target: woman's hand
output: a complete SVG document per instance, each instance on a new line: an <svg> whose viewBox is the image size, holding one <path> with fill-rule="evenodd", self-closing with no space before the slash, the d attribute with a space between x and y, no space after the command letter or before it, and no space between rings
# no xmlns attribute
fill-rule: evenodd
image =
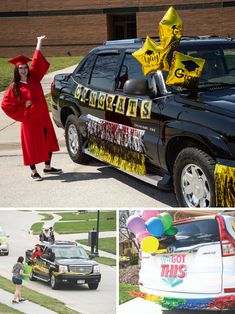
<svg viewBox="0 0 235 314"><path fill-rule="evenodd" d="M29 100L28 99L25 103L25 107L27 108L32 105L32 102Z"/></svg>
<svg viewBox="0 0 235 314"><path fill-rule="evenodd" d="M43 40L47 38L44 34L43 36L41 36L37 37L37 44L36 48L37 50L41 50L42 42Z"/></svg>

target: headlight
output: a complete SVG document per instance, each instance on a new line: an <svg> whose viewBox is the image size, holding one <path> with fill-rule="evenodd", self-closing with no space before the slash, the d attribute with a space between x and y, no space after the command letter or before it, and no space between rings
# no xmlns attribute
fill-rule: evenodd
<svg viewBox="0 0 235 314"><path fill-rule="evenodd" d="M93 272L96 273L100 273L100 269L99 265L95 265L93 268Z"/></svg>
<svg viewBox="0 0 235 314"><path fill-rule="evenodd" d="M64 265L59 265L59 272L67 272L68 271L68 267Z"/></svg>

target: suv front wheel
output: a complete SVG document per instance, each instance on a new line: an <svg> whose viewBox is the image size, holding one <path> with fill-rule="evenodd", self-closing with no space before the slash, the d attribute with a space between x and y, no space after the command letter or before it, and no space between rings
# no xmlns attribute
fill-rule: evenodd
<svg viewBox="0 0 235 314"><path fill-rule="evenodd" d="M180 207L190 207L197 208L214 207L215 205L214 169L215 161L208 154L201 150L197 148L190 147L182 150L177 157L175 162L173 171L174 181L174 185L176 197Z"/></svg>
<svg viewBox="0 0 235 314"><path fill-rule="evenodd" d="M55 275L53 274L51 274L50 278L50 282L51 288L55 290L58 289L59 289L60 285Z"/></svg>
<svg viewBox="0 0 235 314"><path fill-rule="evenodd" d="M69 115L66 121L65 128L65 136L67 149L70 157L74 162L79 163L84 163L86 159L85 157L86 157L84 153L82 151L82 136L79 129L79 125L78 118L74 115Z"/></svg>

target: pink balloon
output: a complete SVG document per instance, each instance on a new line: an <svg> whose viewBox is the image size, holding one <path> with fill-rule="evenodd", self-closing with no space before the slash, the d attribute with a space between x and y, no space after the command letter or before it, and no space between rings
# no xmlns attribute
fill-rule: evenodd
<svg viewBox="0 0 235 314"><path fill-rule="evenodd" d="M157 217L158 215L158 210L143 210L141 217L145 220L143 221L146 221L151 218L153 217Z"/></svg>
<svg viewBox="0 0 235 314"><path fill-rule="evenodd" d="M136 234L136 239L139 244L140 244L143 239L148 236L152 236L151 235L147 230L141 233Z"/></svg>
<svg viewBox="0 0 235 314"><path fill-rule="evenodd" d="M135 234L144 232L146 229L145 223L143 219L142 218L138 216L132 215L127 219L127 223L126 224L128 229Z"/></svg>

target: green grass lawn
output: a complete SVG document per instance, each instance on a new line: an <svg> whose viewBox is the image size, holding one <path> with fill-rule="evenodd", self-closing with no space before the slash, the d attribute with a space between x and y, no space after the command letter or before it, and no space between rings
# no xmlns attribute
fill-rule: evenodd
<svg viewBox="0 0 235 314"><path fill-rule="evenodd" d="M130 285L122 283L120 283L119 288L119 304L121 304L126 302L134 298L129 294L129 291L133 290L138 291L139 291L139 287L134 285Z"/></svg>
<svg viewBox="0 0 235 314"><path fill-rule="evenodd" d="M108 238L99 238L99 240L98 245L100 250L113 254L116 254L116 238L114 237L110 237ZM84 245L88 245L88 240L86 239L82 240L75 240L78 242Z"/></svg>
<svg viewBox="0 0 235 314"><path fill-rule="evenodd" d="M73 211L73 212L68 211L66 212L55 212L55 214L57 214L63 218L59 219L62 221L69 220L82 220L97 219L97 211L90 211L82 213L78 213L77 211ZM100 220L105 219L115 219L116 217L116 211L100 211Z"/></svg>
<svg viewBox="0 0 235 314"><path fill-rule="evenodd" d="M58 222L54 224L54 229L57 233L61 234L76 233L84 233L96 229L96 221L83 221L79 222L74 221L76 222ZM108 221L110 220L104 220L106 221L101 220L99 226L99 230L100 232L105 231L115 231L116 229L116 221L114 220Z"/></svg>
<svg viewBox="0 0 235 314"><path fill-rule="evenodd" d="M48 213L41 212L38 214L44 217L40 220L46 221L44 220L48 221L46 220L51 220L55 217L53 215Z"/></svg>
<svg viewBox="0 0 235 314"><path fill-rule="evenodd" d="M66 307L64 303L56 299L37 292L31 289L27 288L23 286L22 289L22 296L28 300L34 303L38 304L47 308L59 314L79 314L79 312L73 310ZM15 286L13 285L11 281L1 276L0 277L0 287L5 290L13 294L15 290ZM0 311L0 313L6 313Z"/></svg>
<svg viewBox="0 0 235 314"><path fill-rule="evenodd" d="M8 306L4 304L1 304L0 302L0 313L9 314L23 314L25 313L18 310Z"/></svg>
<svg viewBox="0 0 235 314"><path fill-rule="evenodd" d="M46 59L50 62L50 67L48 73L52 72L71 66L79 63L83 57L81 56L70 56L68 57L49 57ZM1 71L0 82L0 91L1 91L5 90L12 80L13 76L14 66L11 64L7 62L9 58L0 58L0 67Z"/></svg>
<svg viewBox="0 0 235 314"><path fill-rule="evenodd" d="M36 222L38 223L34 223L31 227L32 232L33 230L33 234L39 234L41 231L42 227L44 224L44 222Z"/></svg>

